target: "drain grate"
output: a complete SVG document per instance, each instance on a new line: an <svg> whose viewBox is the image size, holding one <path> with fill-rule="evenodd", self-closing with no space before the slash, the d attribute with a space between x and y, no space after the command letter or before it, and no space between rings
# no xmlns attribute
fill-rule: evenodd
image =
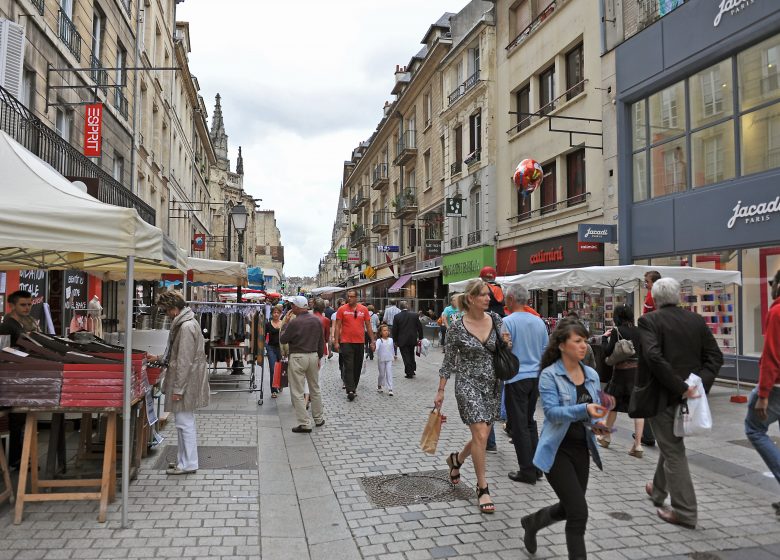
<svg viewBox="0 0 780 560"><path fill-rule="evenodd" d="M198 460L200 469L223 470L256 470L258 466L257 459L258 455L257 447L234 447L212 446L198 446ZM155 466L156 469L165 470L169 464L177 461L177 446L164 446L161 450L160 456Z"/></svg>
<svg viewBox="0 0 780 560"><path fill-rule="evenodd" d="M624 512L608 512L607 515L617 520L624 521L629 521L633 519L632 515L628 513Z"/></svg>
<svg viewBox="0 0 780 560"><path fill-rule="evenodd" d="M360 482L370 501L378 507L408 506L413 504L437 502L446 502L472 499L474 495L470 488L463 482L455 486L450 483L448 470L435 470L411 473L372 476L361 478Z"/></svg>

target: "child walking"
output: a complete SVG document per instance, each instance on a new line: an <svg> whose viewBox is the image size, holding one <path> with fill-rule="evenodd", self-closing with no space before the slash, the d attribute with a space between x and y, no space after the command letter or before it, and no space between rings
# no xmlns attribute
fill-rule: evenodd
<svg viewBox="0 0 780 560"><path fill-rule="evenodd" d="M383 387L388 388L388 396L394 396L393 387L392 364L393 360L397 360L397 355L395 346L393 340L390 336L390 329L388 325L384 324L379 327L379 337L376 343L376 351L378 370L378 392L382 392Z"/></svg>

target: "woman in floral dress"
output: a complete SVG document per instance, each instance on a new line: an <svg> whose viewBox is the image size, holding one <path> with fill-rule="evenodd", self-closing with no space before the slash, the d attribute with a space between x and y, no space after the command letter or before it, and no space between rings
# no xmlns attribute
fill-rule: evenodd
<svg viewBox="0 0 780 560"><path fill-rule="evenodd" d="M501 385L494 372L493 359L497 337L502 325L501 318L496 314L487 312L490 299L488 285L480 279L474 279L467 284L464 294L459 295L458 308L465 312L447 331L444 361L440 370L440 381L434 404L437 409L441 408L444 398L444 390L450 375L455 374L455 396L462 421L469 426L472 437L460 452L451 453L447 460L452 484L460 483L460 469L467 458L472 455L477 481L477 494L480 511L484 513L493 513L496 507L491 500L485 474L486 444L493 422L499 418Z"/></svg>

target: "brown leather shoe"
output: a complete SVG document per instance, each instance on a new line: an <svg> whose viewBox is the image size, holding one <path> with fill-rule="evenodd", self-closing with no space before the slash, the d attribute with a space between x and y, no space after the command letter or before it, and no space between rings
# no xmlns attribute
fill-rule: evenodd
<svg viewBox="0 0 780 560"><path fill-rule="evenodd" d="M668 523L681 526L685 528L691 529L695 529L695 524L692 524L681 521L678 517L675 511L670 509L669 510L660 508L656 511L659 518Z"/></svg>
<svg viewBox="0 0 780 560"><path fill-rule="evenodd" d="M650 482L646 483L645 488L646 494L650 497L652 502L654 506L659 507L663 506L663 502L658 502L653 499L653 482Z"/></svg>

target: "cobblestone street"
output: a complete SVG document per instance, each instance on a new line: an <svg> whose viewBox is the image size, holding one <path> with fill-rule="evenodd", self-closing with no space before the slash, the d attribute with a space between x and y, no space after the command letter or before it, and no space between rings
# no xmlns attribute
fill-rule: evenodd
<svg viewBox="0 0 780 560"><path fill-rule="evenodd" d="M555 499L546 481L532 487L510 481L505 474L515 468L514 452L505 435L498 433L498 454L488 454L488 480L498 512L490 517L479 514L473 496L474 476L469 463L463 470L462 499L379 508L370 501L361 478L445 470L445 456L466 440L467 430L459 419L450 382L443 410L448 417L436 457L427 456L418 449L419 437L435 391L441 354L437 347L419 365L415 380L404 379L400 359L395 366L395 397L375 392L376 362L369 362L356 402L349 403L343 395L335 358L327 363L322 379L327 424L308 435L290 433L295 423L288 392L257 407L257 395L224 392L213 396L211 406L197 414L202 465L197 474L180 477L165 476L165 447L145 459L137 480L130 485L130 528L121 530L119 501L112 504L106 524L96 523L96 504L48 503L28 504L22 525L14 526L8 503L0 508L0 559L69 558L107 558L338 559L523 558L521 516ZM700 524L694 532L661 523L642 488L653 472L658 451L647 447L643 460L628 456L631 427L626 418L620 418L612 446L602 453L605 472L592 468L588 495L590 515L587 537L590 557L599 559L652 558L764 559L780 557L780 527L770 505L780 493L754 450L746 445L741 429L743 406L727 402L733 390L717 387L710 398L717 426L710 438L687 441L700 508ZM540 533L537 558L564 558L566 554L562 524ZM175 430L169 421L163 446L175 445Z"/></svg>

